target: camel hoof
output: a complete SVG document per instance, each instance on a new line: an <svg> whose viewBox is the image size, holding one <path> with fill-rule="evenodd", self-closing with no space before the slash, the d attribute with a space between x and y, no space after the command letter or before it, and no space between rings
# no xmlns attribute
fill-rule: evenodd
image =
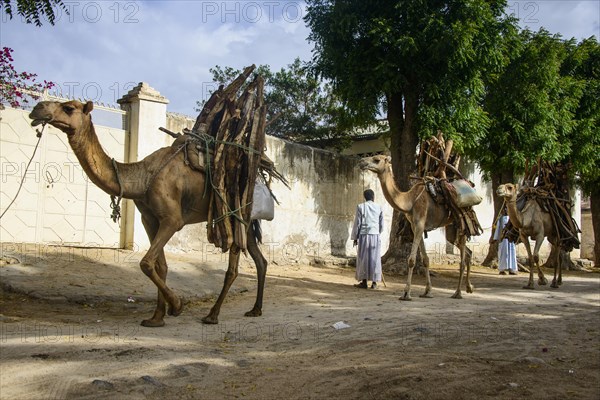
<svg viewBox="0 0 600 400"><path fill-rule="evenodd" d="M180 315L182 313L183 309L183 304L181 300L179 299L177 299L177 304L174 306L170 304L168 310L168 315L170 315L176 317Z"/></svg>
<svg viewBox="0 0 600 400"><path fill-rule="evenodd" d="M247 317L258 317L262 315L262 313L261 309L257 308L253 308L253 309L249 311L244 314Z"/></svg>
<svg viewBox="0 0 600 400"><path fill-rule="evenodd" d="M209 315L201 319L202 323L207 324L218 324L218 318L213 317Z"/></svg>
<svg viewBox="0 0 600 400"><path fill-rule="evenodd" d="M399 300L404 301L412 301L412 298L408 292L404 292L404 294L403 296L399 298Z"/></svg>
<svg viewBox="0 0 600 400"><path fill-rule="evenodd" d="M433 298L433 296L429 293L425 293L421 295L418 297L425 298Z"/></svg>
<svg viewBox="0 0 600 400"><path fill-rule="evenodd" d="M534 286L532 285L527 285L522 287L523 289L534 290Z"/></svg>
<svg viewBox="0 0 600 400"><path fill-rule="evenodd" d="M466 290L468 294L469 292L471 295L474 291L474 286L470 285L472 286L467 286Z"/></svg>
<svg viewBox="0 0 600 400"><path fill-rule="evenodd" d="M458 299L462 299L462 297L461 293L458 292L456 293L455 294L451 296L451 298Z"/></svg>
<svg viewBox="0 0 600 400"><path fill-rule="evenodd" d="M538 284L541 285L547 285L548 282L546 278L541 278L538 280Z"/></svg>
<svg viewBox="0 0 600 400"><path fill-rule="evenodd" d="M157 320L147 319L149 320L144 320L141 322L141 326L148 327L163 327L165 324L164 320L160 319L161 320Z"/></svg>
<svg viewBox="0 0 600 400"><path fill-rule="evenodd" d="M552 288L554 288L558 289L559 287L559 285L555 282L551 282L553 283L549 286Z"/></svg>

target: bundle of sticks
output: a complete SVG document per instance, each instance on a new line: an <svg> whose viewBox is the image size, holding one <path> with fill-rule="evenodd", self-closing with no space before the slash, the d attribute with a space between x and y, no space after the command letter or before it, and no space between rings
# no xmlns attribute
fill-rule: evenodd
<svg viewBox="0 0 600 400"><path fill-rule="evenodd" d="M535 199L542 209L550 214L553 222L554 229L559 241L559 247L568 253L581 245L577 234L581 232L576 222L572 217L572 204L569 192L568 173L568 165L560 163L550 163L540 160L531 166L527 161L522 185L517 197L517 208L522 209L528 200ZM518 241L518 232L509 221L505 229L505 237L513 241Z"/></svg>
<svg viewBox="0 0 600 400"><path fill-rule="evenodd" d="M456 201L456 194L453 186L447 182L454 180L465 180L472 188L474 184L465 178L459 171L460 155L452 152L453 146L453 140L444 140L442 132L438 131L437 135L421 142L420 151L417 157L417 176L413 178L424 182L429 192L437 203L443 204L449 209L454 219L454 223L457 228L469 237L480 235L483 231L472 207L459 207Z"/></svg>
<svg viewBox="0 0 600 400"><path fill-rule="evenodd" d="M182 134L171 132L164 128L160 129L178 139L173 145L185 148L192 142L197 157L196 168L206 173L207 185L212 186L207 227L208 240L225 253L234 245L244 252L247 247L247 238L246 234L251 215L254 187L260 170L261 176L268 184L273 177L287 185L285 178L275 170L273 162L264 154L266 116L267 108L263 101L264 79L258 76L246 86L238 98L238 93L256 66L247 67L232 83L225 87L222 85L211 95L198 116L192 129L184 129ZM186 164L190 156L186 148Z"/></svg>

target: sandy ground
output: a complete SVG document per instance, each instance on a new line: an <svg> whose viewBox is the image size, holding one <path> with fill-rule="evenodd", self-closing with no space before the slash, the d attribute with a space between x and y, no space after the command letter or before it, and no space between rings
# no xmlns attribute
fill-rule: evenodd
<svg viewBox="0 0 600 400"><path fill-rule="evenodd" d="M186 294L187 304L182 316L168 318L164 328L142 328L138 322L152 314L155 291L134 263L127 264L109 252L100 257L73 257L69 263L39 255L34 260L0 267L3 288L0 303L0 398L5 399L230 399L333 399L473 399L492 398L515 399L597 399L600 395L600 273L586 271L566 272L562 288L536 287L533 291L521 289L527 279L526 275L498 276L497 271L475 266L472 278L475 294L463 294L464 300L450 299L457 282L457 265L435 265L433 300L417 297L423 291L424 277L415 276L412 302L399 302L405 278L386 276L387 287L376 290L356 289L352 268L270 265L262 318L247 318L242 315L253 306L255 294L254 270L246 262L216 325L200 324L213 302L189 295L195 287L207 296L219 289L223 274L219 266L208 276L185 275L185 271L194 270L192 256L168 255L175 273L171 287ZM350 327L336 330L332 325L341 320Z"/></svg>

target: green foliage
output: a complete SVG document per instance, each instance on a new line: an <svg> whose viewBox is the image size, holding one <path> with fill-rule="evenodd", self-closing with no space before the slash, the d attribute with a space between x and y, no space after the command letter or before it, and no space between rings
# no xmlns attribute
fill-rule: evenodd
<svg viewBox="0 0 600 400"><path fill-rule="evenodd" d="M499 168L517 173L523 172L526 160L535 160L541 158L549 162L559 161L565 152L564 144L558 140L560 134L566 134L572 130L572 114L574 106L572 96L565 95L575 89L570 81L561 77L560 68L566 55L565 47L559 36L553 36L543 29L536 33L525 30L521 34L510 55L510 61L501 75L490 81L484 107L491 117L491 124L485 136L475 151L476 157L485 172L497 171Z"/></svg>
<svg viewBox="0 0 600 400"><path fill-rule="evenodd" d="M347 144L347 132L343 127L344 112L336 98L332 93L330 85L318 79L308 71L298 57L293 63L277 72L272 72L267 64L256 67L255 74L260 75L265 79L265 101L268 106L267 125L267 134L296 141L327 141L328 145L342 147ZM220 84L227 84L239 75L240 71L229 66L225 67L216 66L210 69L214 81ZM200 108L204 105L204 101L199 103Z"/></svg>
<svg viewBox="0 0 600 400"><path fill-rule="evenodd" d="M581 186L589 192L600 185L600 134L598 130L600 85L600 69L597 65L600 61L598 43L592 37L577 45L574 40L565 41L558 35L552 35L542 28L539 32L522 31L508 55L509 62L502 73L489 79L485 108L491 118L491 125L477 148L473 149L472 154L487 175L501 170L517 174L523 173L526 160L534 161L541 158L546 161L569 163Z"/></svg>
<svg viewBox="0 0 600 400"><path fill-rule="evenodd" d="M568 151L564 158L571 163L577 178L577 182L587 194L600 193L600 62L600 44L593 36L575 45L573 39L565 44L568 54L561 68L562 75L573 82L573 86L578 87L580 91L580 96L575 109L573 127L568 135L560 138L565 142L569 143Z"/></svg>
<svg viewBox="0 0 600 400"><path fill-rule="evenodd" d="M61 0L0 0L0 5L4 11L12 20L13 16L13 10L16 4L17 15L23 16L26 23L30 24L34 24L39 27L43 25L42 18L44 16L51 25L54 25L56 17L56 8L62 9L68 15L68 10Z"/></svg>
<svg viewBox="0 0 600 400"><path fill-rule="evenodd" d="M464 1L416 0L376 1L366 2L359 0L309 0L306 21L311 30L309 38L315 45L312 66L319 74L332 80L335 91L349 108L357 123L373 122L381 112L390 113L390 96L401 96L406 109L407 101L417 108L416 121L410 121L413 134L426 137L441 129L447 137L455 138L457 148L473 146L488 124L487 117L480 107L485 89L483 75L496 72L505 60L500 41L503 34L514 29L514 20L503 15L505 1L490 2L481 0ZM409 118L405 108L404 119Z"/></svg>

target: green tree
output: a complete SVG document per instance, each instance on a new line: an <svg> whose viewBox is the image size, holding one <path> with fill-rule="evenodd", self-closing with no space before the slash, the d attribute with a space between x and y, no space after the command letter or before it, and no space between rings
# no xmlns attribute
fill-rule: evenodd
<svg viewBox="0 0 600 400"><path fill-rule="evenodd" d="M503 201L496 196L496 189L502 183L515 182L517 176L523 174L527 160L534 163L538 158L550 162L562 161L569 151L569 141L564 139L573 131L575 110L581 95L581 84L572 78L561 75L561 68L567 54L565 42L557 35L552 35L543 29L537 32L525 30L512 40L507 55L509 62L501 74L489 77L484 107L490 118L490 126L478 145L470 149L469 154L477 160L483 172L492 182L495 210L497 215ZM489 265L497 255L497 247L492 245L483 265Z"/></svg>
<svg viewBox="0 0 600 400"><path fill-rule="evenodd" d="M265 79L265 101L268 106L267 125L266 130L267 134L299 142L312 141L324 141L337 147L343 147L347 141L347 131L343 129L344 125L340 122L343 117L343 111L341 105L332 94L330 85L319 80L305 67L300 59L296 58L292 64L273 73L268 65L259 65L254 72ZM219 84L227 84L237 77L241 71L230 66L222 67L217 65L209 70L213 76L213 81ZM203 106L204 102L198 102L199 107Z"/></svg>
<svg viewBox="0 0 600 400"><path fill-rule="evenodd" d="M431 135L439 129L455 141L455 147L458 151L474 146L489 124L481 105L485 90L483 76L495 72L504 62L503 37L516 29L514 19L505 15L506 1L462 0L398 0L394 1L328 0L308 0L308 11L305 19L311 30L309 38L314 44L313 68L321 75L332 80L334 89L348 109L356 124L372 124L381 112L386 114L391 136L392 165L398 186L404 191L410 188L409 175L414 171L416 149L420 139ZM386 269L405 260L407 248L396 235L398 225L403 217L395 212L388 252L383 257Z"/></svg>
<svg viewBox="0 0 600 400"><path fill-rule="evenodd" d="M600 63L600 45L594 36L575 44L573 40L567 42L568 54L562 68L562 74L575 80L581 85L581 96L575 110L573 128L564 140L569 143L568 152L564 161L571 163L575 175L576 183L590 199L592 214L592 220L595 239L594 253L596 266L600 260L600 121Z"/></svg>
<svg viewBox="0 0 600 400"><path fill-rule="evenodd" d="M0 6L9 17L11 20L13 17L13 11L16 5L16 10L17 14L23 17L26 23L30 24L32 23L39 27L43 25L42 17L45 17L50 24L54 25L57 15L57 8L68 14L68 10L61 0L0 0Z"/></svg>

